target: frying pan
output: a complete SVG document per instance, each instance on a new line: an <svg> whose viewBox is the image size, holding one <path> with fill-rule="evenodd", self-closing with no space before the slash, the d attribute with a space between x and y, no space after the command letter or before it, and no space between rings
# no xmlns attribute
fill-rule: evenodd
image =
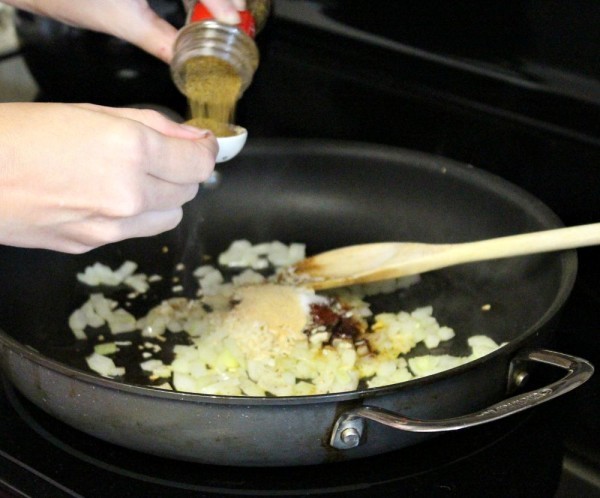
<svg viewBox="0 0 600 498"><path fill-rule="evenodd" d="M440 323L453 327L458 335L433 353L461 354L467 337L482 333L505 345L491 354L452 370L397 385L342 393L302 397L256 398L179 393L138 385L134 377L124 382L99 377L85 369L86 341L76 341L67 326L68 315L87 298L75 275L97 260L114 268L127 259L139 262L139 271L173 276L178 262L192 269L200 264L202 255L222 252L234 240L304 242L311 253L351 244L378 241L460 242L559 227L561 222L545 205L519 188L483 171L442 158L401 149L355 143L282 140L252 142L238 158L226 164L186 207L183 222L177 229L153 238L125 241L78 256L38 250L0 247L0 360L5 375L24 395L48 413L82 431L119 445L162 456L204 463L245 466L305 465L360 458L409 446L442 431L457 430L492 421L549 400L582 384L594 370L587 361L545 349L551 346L559 312L571 290L576 274L576 256L573 251L469 264L424 274L421 282L372 306L400 311L431 304ZM540 362L566 372L561 379L541 388L515 395L515 390ZM162 298L168 284L142 304L148 306ZM183 275L182 283L187 289L192 279Z"/></svg>

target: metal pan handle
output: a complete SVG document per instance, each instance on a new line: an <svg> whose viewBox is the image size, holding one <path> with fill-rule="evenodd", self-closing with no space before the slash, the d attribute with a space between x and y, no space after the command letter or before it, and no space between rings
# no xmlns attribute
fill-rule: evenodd
<svg viewBox="0 0 600 498"><path fill-rule="evenodd" d="M453 418L437 420L424 420L409 418L382 408L371 406L361 406L346 412L339 417L334 425L330 442L331 446L338 449L349 449L360 445L363 441L365 418L394 428L411 432L439 432L456 430L474 426L497 420L533 407L571 391L585 382L590 378L594 370L593 366L586 360L561 353L545 350L527 350L518 354L513 361L517 364L524 361L548 364L569 371L563 378L542 388L520 394L476 412Z"/></svg>

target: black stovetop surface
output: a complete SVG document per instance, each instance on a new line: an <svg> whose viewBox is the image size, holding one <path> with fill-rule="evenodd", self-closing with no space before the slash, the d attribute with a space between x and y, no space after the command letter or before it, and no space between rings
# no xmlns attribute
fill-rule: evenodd
<svg viewBox="0 0 600 498"><path fill-rule="evenodd" d="M254 136L346 139L393 145L442 155L486 169L525 188L551 207L568 226L600 221L600 85L590 46L598 34L585 31L599 11L593 2L581 2L571 9L563 2L521 2L518 11L491 9L441 10L431 1L388 11L388 20L396 16L395 30L385 23L384 2L312 1L275 1L275 13L260 41L262 60L256 79L239 106L238 119ZM307 468L258 469L226 468L171 461L114 446L76 431L41 412L4 383L0 385L0 496L131 496L383 496L481 496L600 497L600 377L597 373L589 382L565 396L526 413L499 422L442 436L412 448L360 461ZM600 249L581 249L577 282L562 315L554 349L582 357L600 366L600 283ZM156 102L181 111L180 99ZM107 87L105 104L119 104ZM576 24L581 31L568 37L568 24ZM561 32L561 44L551 39L552 32ZM508 27L500 21L509 19L515 24ZM579 50L578 60L567 57Z"/></svg>

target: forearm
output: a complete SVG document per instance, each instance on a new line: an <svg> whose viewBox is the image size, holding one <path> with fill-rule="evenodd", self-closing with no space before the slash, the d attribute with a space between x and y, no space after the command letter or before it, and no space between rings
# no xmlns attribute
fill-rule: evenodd
<svg viewBox="0 0 600 498"><path fill-rule="evenodd" d="M177 29L156 14L149 6L146 0L7 0L5 3L33 13L53 18L68 25L76 26L116 36L136 45L167 63L171 60L173 47L177 34ZM214 13L216 18L224 22L234 24L240 21L237 10L245 7L245 0L204 0L205 5Z"/></svg>
<svg viewBox="0 0 600 498"><path fill-rule="evenodd" d="M2 0L4 3L29 12L40 15L53 18L67 24L79 26L97 30L98 20L97 10L105 10L105 2L74 2L67 0ZM84 3L83 7L80 3Z"/></svg>
<svg viewBox="0 0 600 498"><path fill-rule="evenodd" d="M159 16L151 9L145 0L9 0L5 3L33 13L53 18L63 23L116 36L136 45L167 63L171 60L173 44L177 35L177 29Z"/></svg>

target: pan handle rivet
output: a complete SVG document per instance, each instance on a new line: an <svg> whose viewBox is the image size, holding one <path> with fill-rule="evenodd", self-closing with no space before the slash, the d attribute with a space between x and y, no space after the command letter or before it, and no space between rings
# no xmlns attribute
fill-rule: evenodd
<svg viewBox="0 0 600 498"><path fill-rule="evenodd" d="M529 376L528 372L523 371L514 375L514 384L517 388L518 387L522 385L527 381Z"/></svg>
<svg viewBox="0 0 600 498"><path fill-rule="evenodd" d="M350 427L343 430L340 434L340 439L343 443L349 447L354 447L359 445L361 434L355 427Z"/></svg>

